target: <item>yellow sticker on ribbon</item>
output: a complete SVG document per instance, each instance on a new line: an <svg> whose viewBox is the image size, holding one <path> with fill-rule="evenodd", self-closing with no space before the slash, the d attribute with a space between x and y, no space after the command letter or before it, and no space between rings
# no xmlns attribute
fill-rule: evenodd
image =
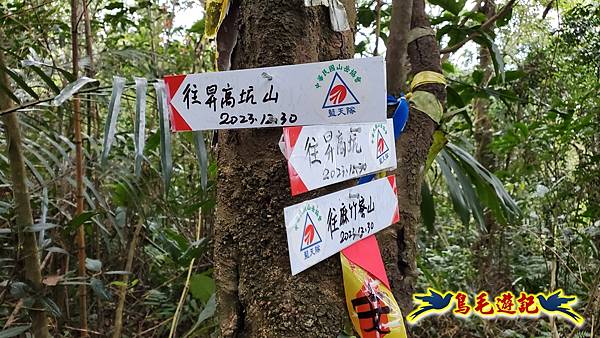
<svg viewBox="0 0 600 338"><path fill-rule="evenodd" d="M205 20L205 27L204 38L211 39L215 38L220 26L224 19L227 14L229 7L229 0L207 0L205 4L206 13Z"/></svg>
<svg viewBox="0 0 600 338"><path fill-rule="evenodd" d="M393 295L387 286L360 267L352 263L342 254L340 254L346 298L347 307L355 330L361 338L407 338L406 332L401 311Z"/></svg>

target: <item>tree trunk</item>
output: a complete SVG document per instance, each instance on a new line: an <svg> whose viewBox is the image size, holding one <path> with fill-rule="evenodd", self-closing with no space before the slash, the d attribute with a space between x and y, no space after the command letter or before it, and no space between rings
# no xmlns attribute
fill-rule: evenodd
<svg viewBox="0 0 600 338"><path fill-rule="evenodd" d="M336 337L349 320L344 304L342 280L338 256L332 257L294 277L290 273L282 209L286 206L338 189L339 185L309 193L299 198L291 199L285 161L277 146L281 129L257 129L219 132L219 151L218 155L219 177L217 220L215 228L215 276L217 287L218 316L223 337ZM305 8L300 0L281 3L264 0L250 3L243 2L240 9L238 41L232 57L232 69L310 62L353 57L353 36L349 33L339 34L331 30L327 11L324 7ZM400 205L401 221L378 235L389 276L398 301L405 313L410 309L416 274L416 231L419 220L420 186L423 176L422 170L437 123L421 112L411 109L409 122L398 144L398 193ZM428 70L441 72L439 50L434 36L426 36L409 43L408 58L412 66L412 73ZM430 27L423 0L414 0L411 27ZM424 85L418 89L433 92L442 103L446 99L443 85ZM343 1L352 22L355 18L353 1Z"/></svg>
<svg viewBox="0 0 600 338"><path fill-rule="evenodd" d="M222 337L336 337L349 321L345 308L341 269L338 255L334 256L295 276L291 276L283 216L283 207L317 196L315 192L305 194L300 198L291 198L286 162L277 145L282 132L280 128L219 131L218 167L219 167L216 220L214 231L215 278L217 287L218 316ZM330 29L329 11L323 6L305 7L302 0L285 1L258 0L240 2L237 45L232 54L232 69L250 68L351 58L354 52L353 33L349 31L341 34ZM355 20L355 2L343 1L352 27ZM330 188L317 192L334 191Z"/></svg>
<svg viewBox="0 0 600 338"><path fill-rule="evenodd" d="M26 227L33 225L33 220L29 194L26 181L26 174L24 162L20 128L16 111L3 116L4 128L6 134L7 146L16 214L16 223L14 229L18 235L18 252L23 254L22 261L18 259L23 280L38 294L43 294L42 279L36 237L34 232L24 231ZM32 328L35 338L41 338L50 337L47 317L42 305L38 302L29 310L32 320ZM12 107L10 99L4 91L0 91L0 110L6 110ZM0 83L6 88L10 88L6 72L0 71ZM5 68L4 55L0 50L0 70ZM0 39L4 37L0 31Z"/></svg>
<svg viewBox="0 0 600 338"><path fill-rule="evenodd" d="M509 269L503 261L502 248L502 230L490 210L485 210L484 217L487 233L480 232L475 248L479 280L478 284L492 294L496 294L510 286L511 281ZM492 120L489 114L489 98L476 98L473 103L475 118L474 125L475 129L474 136L476 144L475 158L491 172L495 172L497 165L495 156L490 148L492 140L493 129ZM479 46L479 69L483 72L482 87L487 86L493 75L491 55L487 47ZM496 15L496 6L493 0L484 0L481 5L479 11L484 14L488 20Z"/></svg>
<svg viewBox="0 0 600 338"><path fill-rule="evenodd" d="M76 211L74 217L76 217L82 213L84 209L84 185L83 178L84 174L83 151L81 125L81 113L80 100L78 95L74 95L72 101L73 107L74 137L74 141L76 148L75 160L76 166L75 174L76 184L76 190L75 194L76 200ZM79 0L71 0L71 30L72 52L72 72L75 78L78 78L79 68L78 60L79 56L78 35L79 11ZM78 273L79 277L85 278L86 274L85 259L86 259L85 244L85 233L84 226L82 223L78 229L76 238L78 262ZM88 337L87 304L87 290L86 285L82 284L79 288L79 301L81 333L81 337Z"/></svg>
<svg viewBox="0 0 600 338"><path fill-rule="evenodd" d="M415 284L417 276L416 255L417 251L416 244L417 229L420 221L421 185L424 174L423 169L437 124L427 115L411 107L408 122L396 146L398 167L396 172L400 217L399 223L382 231L378 236L382 254L393 292L404 314L407 315L412 307L412 295L415 290ZM433 71L441 73L439 48L435 36L428 35L410 42L408 46L408 59L411 65L411 75L423 71ZM412 7L411 29L419 27L430 29L431 25L425 11L425 0L414 0ZM419 85L418 90L431 92L444 104L446 95L444 86L440 84ZM388 72L394 71L388 68Z"/></svg>

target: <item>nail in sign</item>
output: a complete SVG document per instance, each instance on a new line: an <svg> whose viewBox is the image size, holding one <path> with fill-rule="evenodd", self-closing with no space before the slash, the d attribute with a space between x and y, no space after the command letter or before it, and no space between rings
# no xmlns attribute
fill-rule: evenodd
<svg viewBox="0 0 600 338"><path fill-rule="evenodd" d="M168 76L164 79L168 89L168 97L172 128L177 131L271 127L340 124L363 122L383 122L386 118L386 98L384 61L382 57L374 57L285 66L196 74Z"/></svg>
<svg viewBox="0 0 600 338"><path fill-rule="evenodd" d="M291 269L294 275L329 257L354 243L383 229L399 220L398 201L397 203L395 176L391 176L343 190L285 208L284 213Z"/></svg>
<svg viewBox="0 0 600 338"><path fill-rule="evenodd" d="M393 120L389 119L385 122L320 126L288 127L284 129L284 136L292 196L318 188L362 176L379 171L396 168L396 158L393 125Z"/></svg>

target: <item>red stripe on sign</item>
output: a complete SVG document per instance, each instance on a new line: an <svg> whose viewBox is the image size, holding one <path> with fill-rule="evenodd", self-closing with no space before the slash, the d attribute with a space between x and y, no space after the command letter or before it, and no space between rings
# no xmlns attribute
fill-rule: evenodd
<svg viewBox="0 0 600 338"><path fill-rule="evenodd" d="M185 120L181 115L170 102L170 99L168 103L170 108L171 114L171 120L174 132L175 131L190 131L192 130L188 123Z"/></svg>
<svg viewBox="0 0 600 338"><path fill-rule="evenodd" d="M393 216L391 223L391 224L395 224L395 223L399 222L400 218L399 217L399 208L396 204L396 209Z"/></svg>
<svg viewBox="0 0 600 338"><path fill-rule="evenodd" d="M296 126L292 127L285 127L284 130L284 134L285 132L287 142L289 142L290 151L290 155L293 148L294 148L297 141L302 128L301 126Z"/></svg>
<svg viewBox="0 0 600 338"><path fill-rule="evenodd" d="M361 267L383 283L390 290L390 284L385 269L380 251L376 237L372 235L357 242L342 250L342 252L350 262Z"/></svg>
<svg viewBox="0 0 600 338"><path fill-rule="evenodd" d="M172 97L176 94L180 87L186 76L184 75L176 75L172 76L166 76L164 79L167 90L167 101L168 107L170 111L171 123L173 131L189 131L193 130L181 115L175 108L171 103Z"/></svg>
<svg viewBox="0 0 600 338"><path fill-rule="evenodd" d="M395 175L389 175L391 176L387 176L387 178L389 181L391 186L394 193L395 194L397 195L396 179Z"/></svg>
<svg viewBox="0 0 600 338"><path fill-rule="evenodd" d="M298 174L289 161L288 162L288 169L290 180L291 193L292 195L293 196L307 192L308 190L306 186L299 175Z"/></svg>
<svg viewBox="0 0 600 338"><path fill-rule="evenodd" d="M178 90L184 80L186 76L187 75L171 75L169 76L165 76L164 79L167 89L168 97L169 101L175 94Z"/></svg>
<svg viewBox="0 0 600 338"><path fill-rule="evenodd" d="M395 175L389 175L391 176L387 176L387 178L394 193L394 195L397 195L397 192L396 179ZM394 213L392 218L391 223L392 224L399 222L399 208L397 202L396 205L396 209Z"/></svg>

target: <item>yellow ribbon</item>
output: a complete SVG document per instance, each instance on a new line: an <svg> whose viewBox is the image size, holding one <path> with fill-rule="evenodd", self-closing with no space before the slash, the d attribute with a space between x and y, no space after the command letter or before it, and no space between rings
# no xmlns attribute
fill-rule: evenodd
<svg viewBox="0 0 600 338"><path fill-rule="evenodd" d="M407 93L406 97L410 102L414 108L426 114L437 123L439 123L443 115L443 107L441 103L433 93L414 89L420 86L427 84L439 84L446 85L446 80L443 74L432 71L423 71L418 73L414 76L410 86L411 93Z"/></svg>
<svg viewBox="0 0 600 338"><path fill-rule="evenodd" d="M413 92L416 87L426 84L441 84L446 85L446 80L443 74L437 72L431 71L423 71L418 73L414 76L409 89Z"/></svg>
<svg viewBox="0 0 600 338"><path fill-rule="evenodd" d="M205 22L205 28L204 37L207 39L212 39L216 37L218 31L220 26L224 19L227 14L229 7L229 0L207 0L205 6L206 11Z"/></svg>

